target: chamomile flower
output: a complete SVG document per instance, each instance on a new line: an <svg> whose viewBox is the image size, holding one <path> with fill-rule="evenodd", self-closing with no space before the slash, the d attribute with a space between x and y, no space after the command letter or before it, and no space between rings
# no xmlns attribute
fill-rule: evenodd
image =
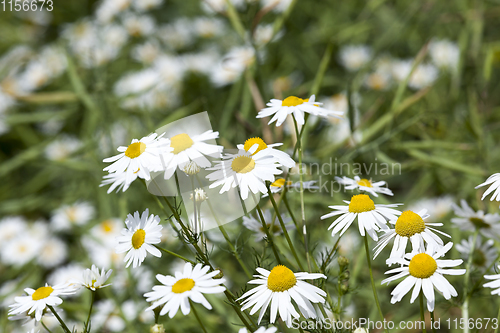
<svg viewBox="0 0 500 333"><path fill-rule="evenodd" d="M52 215L50 223L52 228L57 231L65 231L71 229L72 226L82 226L86 224L94 218L95 213L95 209L90 203L86 202L77 202L70 205L64 205L54 211Z"/></svg>
<svg viewBox="0 0 500 333"><path fill-rule="evenodd" d="M148 252L154 256L161 257L161 252L152 244L157 244L161 242L162 235L161 231L163 227L160 224L160 217L153 214L149 215L149 209L146 209L141 215L136 211L133 216L129 213L126 220L126 228L122 230L122 236L118 237L117 238L118 243L116 247L116 253L122 253L127 252L123 262L127 262L126 268L132 264L134 269L143 262Z"/></svg>
<svg viewBox="0 0 500 333"><path fill-rule="evenodd" d="M434 64L439 67L448 69L451 71L455 71L458 65L460 57L460 50L457 44L452 42L448 40L433 40L429 45L429 53Z"/></svg>
<svg viewBox="0 0 500 333"><path fill-rule="evenodd" d="M384 274L399 273L382 281L382 284L391 282L400 278L406 277L391 293L392 297L391 302L393 304L400 301L410 290L413 287L410 303L413 303L422 291L427 301L427 307L430 312L434 311L435 297L434 292L434 288L438 290L447 300L458 295L454 287L445 279L443 275L462 275L467 271L464 269L445 269L451 267L455 267L462 264L463 260L444 260L439 258L445 255L452 247L453 243L449 242L443 247L436 251L432 246L429 246L426 252L406 254L406 258L398 258L394 260L402 266L388 271Z"/></svg>
<svg viewBox="0 0 500 333"><path fill-rule="evenodd" d="M351 179L345 176L343 177L335 177L335 180L340 184L344 185L346 190L351 190L358 189L359 191L363 191L368 192L378 198L378 192L383 194L392 196L393 195L392 191L388 188L384 187L387 183L383 181L374 182L370 179L363 178L362 180L359 176L354 176L354 179Z"/></svg>
<svg viewBox="0 0 500 333"><path fill-rule="evenodd" d="M35 320L40 321L44 311L47 306L58 306L64 301L58 296L70 295L75 293L75 289L67 284L51 286L47 284L46 285L35 290L30 288L23 289L27 294L27 296L20 296L15 298L16 303L10 306L9 315L15 315L27 312L31 314L35 311Z"/></svg>
<svg viewBox="0 0 500 333"><path fill-rule="evenodd" d="M255 137L253 138L247 139L243 145L241 144L237 145L237 149L248 151L256 144L258 144L258 148L252 153L255 154L261 150L266 150L267 154L275 157L278 162L288 168L292 168L296 165L295 161L291 158L289 154L280 150L274 148L282 145L282 143L269 144L269 145L264 142L260 137Z"/></svg>
<svg viewBox="0 0 500 333"><path fill-rule="evenodd" d="M243 150L239 150L238 154L227 154L213 167L207 170L215 170L206 177L211 181L215 181L208 187L213 188L223 185L219 193L223 193L233 188L239 186L242 200L247 200L249 191L255 194L260 193L267 193L267 189L265 183L267 181L274 182L275 175L283 173L277 168L281 166L276 159L265 150L258 151L258 146L256 143L249 151Z"/></svg>
<svg viewBox="0 0 500 333"><path fill-rule="evenodd" d="M478 234L474 248L472 248L473 240L474 237L472 235L466 240L462 240L461 243L456 245L457 250L460 252L464 260L468 260L470 253L472 253L472 264L478 268L485 269L489 267L498 256L498 252L496 248L492 239L489 239L483 242L481 236Z"/></svg>
<svg viewBox="0 0 500 333"><path fill-rule="evenodd" d="M128 147L120 146L117 150L121 153L103 160L105 163L115 162L102 170L117 174L126 173L125 184L130 184L137 176L143 179L150 180L150 171L158 171L162 169L160 157L160 152L165 149L168 151L169 149L165 147L169 142L167 139L163 139L161 134L159 137L156 133L154 133L146 137L141 138L140 140L134 139Z"/></svg>
<svg viewBox="0 0 500 333"><path fill-rule="evenodd" d="M451 236L432 227L444 225L441 223L432 223L423 221L431 215L426 214L425 209L416 213L410 210L405 211L395 220L388 221L395 226L395 229L386 230L384 234L375 248L374 258L376 258L380 253L389 243L394 238L394 244L389 258L397 257L402 258L406 252L408 241L412 243L412 252L425 252L424 241L428 246L432 246L436 249L442 247L444 244L440 237L435 233L439 233L447 237L451 238Z"/></svg>
<svg viewBox="0 0 500 333"><path fill-rule="evenodd" d="M107 191L108 194L116 189L116 193L120 191L125 192L136 179L137 179L139 170L136 171L129 174L126 169L125 172L121 173L115 172L117 173L111 173L103 176L103 180L99 186L100 187L106 186L111 184Z"/></svg>
<svg viewBox="0 0 500 333"><path fill-rule="evenodd" d="M182 170L189 162L194 161L200 168L206 168L211 166L211 161L206 157L218 157L222 150L222 146L217 145L205 142L205 141L214 140L219 137L219 133L209 130L203 133L194 135L186 133L181 133L171 137L169 147L170 151L162 155L162 163L164 163L165 173L164 178L169 180L177 169Z"/></svg>
<svg viewBox="0 0 500 333"><path fill-rule="evenodd" d="M249 315L252 315L261 309L257 323L260 323L270 304L270 323L276 322L278 312L281 319L286 323L289 328L292 324L292 318L299 318L301 314L306 318L317 318L318 316L313 304L321 303L325 303L326 292L304 280L326 279L325 275L317 273L312 274L304 272L294 273L284 265L279 265L274 267L271 271L261 268L256 269L259 274L253 276L257 278L248 282L250 284L255 284L259 286L246 292L238 300L247 299L242 302L242 311L252 307ZM297 312L294 302L299 307Z"/></svg>
<svg viewBox="0 0 500 333"><path fill-rule="evenodd" d="M365 231L373 240L378 241L377 232L381 230L387 230L386 220L397 220L397 216L402 213L392 208L402 204L375 204L369 196L365 194L360 194L352 196L351 201L344 201L349 206L337 205L328 207L335 211L322 216L321 219L325 219L334 216L341 215L330 226L328 230L332 229L332 236L340 232L341 237L354 221L357 217L358 222L358 226L361 236L365 236Z"/></svg>
<svg viewBox="0 0 500 333"><path fill-rule="evenodd" d="M483 287L491 288L495 289L490 293L493 295L500 295L500 274L497 274L493 275L484 275L484 278L490 280L494 280L483 285ZM498 267L500 270L500 265Z"/></svg>
<svg viewBox="0 0 500 333"><path fill-rule="evenodd" d="M251 215L248 217L243 215L243 224L246 228L255 232L255 241L259 241L265 238L266 234L260 219L255 218ZM277 218L272 222L272 214L270 210L266 210L263 212L263 216L266 223L267 227L270 233L276 236L283 232L280 224ZM291 218L287 218L284 213L281 216L284 224L287 230L292 230L296 228Z"/></svg>
<svg viewBox="0 0 500 333"><path fill-rule="evenodd" d="M153 309L163 305L159 315L164 315L168 313L169 317L173 318L180 308L182 313L186 315L190 313L190 301L201 304L210 311L212 307L203 294L216 294L224 292L226 288L220 285L225 282L225 278L215 279L213 278L221 272L217 270L207 273L210 267L198 264L193 268L190 263L186 263L182 272L179 271L175 272L175 276L157 274L156 277L162 285L157 285L153 287L153 291L144 294L147 302L153 303L146 311Z"/></svg>
<svg viewBox="0 0 500 333"><path fill-rule="evenodd" d="M285 186L285 180L284 178L280 178L270 184L270 189L272 193L277 193L281 191ZM319 187L315 185L318 181L304 181L303 184L303 189L306 190L315 190L319 189ZM293 189L300 189L300 182L293 183L292 181L286 181L286 186L288 190Z"/></svg>
<svg viewBox="0 0 500 333"><path fill-rule="evenodd" d="M342 48L339 55L341 64L349 71L357 71L370 61L372 57L372 51L370 47L363 45L349 45Z"/></svg>
<svg viewBox="0 0 500 333"><path fill-rule="evenodd" d="M491 175L485 182L475 187L477 189L484 186L489 185L489 187L484 193L481 199L482 200L484 200L486 196L487 196L494 191L495 191L492 196L491 195L490 201L497 200L495 201L500 201L500 173L496 173L496 174Z"/></svg>
<svg viewBox="0 0 500 333"><path fill-rule="evenodd" d="M86 269L83 273L83 277L80 283L83 286L92 291L106 287L111 284L105 284L112 272L112 268L106 272L103 267L100 273L99 269L94 265L92 265L91 269Z"/></svg>
<svg viewBox="0 0 500 333"><path fill-rule="evenodd" d="M451 218L451 222L458 226L462 231L475 231L477 228L483 236L487 238L496 237L500 237L500 214L486 214L481 210L476 212L469 206L465 200L461 200L461 207L452 202L453 209L457 217Z"/></svg>
<svg viewBox="0 0 500 333"><path fill-rule="evenodd" d="M288 97L283 100L273 99L267 104L268 107L259 111L257 118L264 118L273 115L268 124L276 121L276 126L280 126L285 120L288 115L292 114L299 125L304 125L304 112L317 116L326 117L332 116L333 117L339 117L343 115L343 112L337 111L331 111L321 107L322 103L315 102L315 95L313 95L308 99L303 99L293 96Z"/></svg>

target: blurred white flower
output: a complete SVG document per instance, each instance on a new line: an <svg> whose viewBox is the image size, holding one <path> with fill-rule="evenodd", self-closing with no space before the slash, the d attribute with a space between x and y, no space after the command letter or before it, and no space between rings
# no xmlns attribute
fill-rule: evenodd
<svg viewBox="0 0 500 333"><path fill-rule="evenodd" d="M86 202L77 202L70 205L64 205L54 211L51 218L51 226L54 230L59 231L65 231L71 229L71 227L75 225L80 226L87 224L90 220L94 218L95 213L95 209L90 203Z"/></svg>
<svg viewBox="0 0 500 333"><path fill-rule="evenodd" d="M466 261L468 260L470 254L472 253L472 264L477 267L483 269L487 269L496 259L498 255L498 251L494 244L494 240L488 238L484 243L480 234L479 236L478 234L474 248L474 250L472 247L474 236L470 235L468 239L463 239L460 243L456 245L456 249L461 253L462 258Z"/></svg>
<svg viewBox="0 0 500 333"><path fill-rule="evenodd" d="M74 282L81 278L81 274L84 269L79 263L73 262L65 266L60 267L55 270L48 276L47 281L50 285L69 284L74 284Z"/></svg>
<svg viewBox="0 0 500 333"><path fill-rule="evenodd" d="M66 244L63 241L56 237L52 237L45 240L42 245L37 256L37 262L42 266L46 268L50 268L58 266L66 260L68 251Z"/></svg>
<svg viewBox="0 0 500 333"><path fill-rule="evenodd" d="M460 57L460 50L457 44L452 42L448 40L433 40L429 45L429 52L432 62L438 67L447 69L454 72L457 68Z"/></svg>
<svg viewBox="0 0 500 333"><path fill-rule="evenodd" d="M0 250L4 248L7 242L15 238L16 236L24 234L27 230L27 223L24 217L20 216L5 216L0 221Z"/></svg>
<svg viewBox="0 0 500 333"><path fill-rule="evenodd" d="M351 71L355 71L360 69L372 59L372 51L370 47L365 45L349 45L343 47L340 51L340 62L347 70Z"/></svg>
<svg viewBox="0 0 500 333"><path fill-rule="evenodd" d="M415 69L410 78L408 85L409 87L417 90L425 88L432 85L437 78L439 73L438 69L434 66L430 64L419 64Z"/></svg>
<svg viewBox="0 0 500 333"><path fill-rule="evenodd" d="M188 54L182 54L181 61L183 62L185 70L195 73L199 73L203 74L208 75L217 64L220 57L216 52L212 50L208 50L200 53Z"/></svg>
<svg viewBox="0 0 500 333"><path fill-rule="evenodd" d="M103 23L108 23L118 14L124 11L130 7L132 0L103 0L96 9L95 14L97 20Z"/></svg>
<svg viewBox="0 0 500 333"><path fill-rule="evenodd" d="M91 318L93 330L100 331L101 329L108 330L112 332L122 332L125 330L126 324L119 314L119 310L117 306L114 301L110 299L105 300L96 302L95 305L95 310Z"/></svg>
<svg viewBox="0 0 500 333"><path fill-rule="evenodd" d="M496 237L496 238L500 237L500 216L498 213L492 214L486 214L481 210L476 212L469 206L465 200L461 200L461 206L456 205L453 201L450 206L453 208L454 212L457 217L452 218L451 222L457 226L462 230L471 232L479 230L484 237L489 238Z"/></svg>
<svg viewBox="0 0 500 333"><path fill-rule="evenodd" d="M185 18L180 18L170 24L161 26L156 32L156 36L168 47L174 50L180 49L186 47L190 45L194 42L195 38L195 34L192 23L191 21Z"/></svg>
<svg viewBox="0 0 500 333"><path fill-rule="evenodd" d="M116 237L119 236L123 227L123 223L120 219L116 218L109 218L97 224L90 229L90 235L99 241L104 245L112 246L113 248L116 243Z"/></svg>
<svg viewBox="0 0 500 333"><path fill-rule="evenodd" d="M26 234L21 234L5 243L2 247L0 251L0 256L2 262L8 265L12 265L20 267L26 264L36 257L39 253L41 245L40 241L29 233L24 233Z"/></svg>
<svg viewBox="0 0 500 333"><path fill-rule="evenodd" d="M67 135L62 135L50 143L45 147L45 155L49 160L60 161L64 160L68 158L81 147L81 142L75 137Z"/></svg>
<svg viewBox="0 0 500 333"><path fill-rule="evenodd" d="M274 33L274 25L272 24L261 24L259 25L258 25L254 32L254 33L253 37L255 42L258 47L262 47L270 42L275 41L279 39L284 35L284 31L283 30L279 31L275 34Z"/></svg>
<svg viewBox="0 0 500 333"><path fill-rule="evenodd" d="M226 0L202 0L202 9L206 12L211 14L219 12L222 12L226 10L227 6ZM243 8L245 4L245 0L230 0L234 7L238 8L239 9Z"/></svg>
<svg viewBox="0 0 500 333"><path fill-rule="evenodd" d="M194 33L199 37L204 38L211 38L222 35L226 30L225 22L220 19L216 18L204 17L199 17L193 20Z"/></svg>
<svg viewBox="0 0 500 333"><path fill-rule="evenodd" d="M164 0L133 0L132 6L133 4L134 9L140 12L151 10L160 6L163 4Z"/></svg>
<svg viewBox="0 0 500 333"><path fill-rule="evenodd" d="M151 39L142 44L136 45L132 50L132 58L144 64L151 64L161 53L161 49L159 44L157 40Z"/></svg>
<svg viewBox="0 0 500 333"><path fill-rule="evenodd" d="M147 36L151 34L155 31L156 26L155 21L151 16L147 15L137 15L130 13L126 13L123 18L123 24L126 29L130 35L134 37Z"/></svg>
<svg viewBox="0 0 500 333"><path fill-rule="evenodd" d="M427 209L427 213L432 216L434 220L439 222L448 214L452 211L452 206L454 203L454 198L448 195L443 196L431 198L424 198L417 201L410 205L408 209L412 211L420 211L423 209Z"/></svg>
<svg viewBox="0 0 500 333"><path fill-rule="evenodd" d="M251 47L235 47L228 52L223 58L220 63L220 65L214 68L211 74L211 81L217 86L223 86L235 82L241 75L245 69L255 61L255 50Z"/></svg>

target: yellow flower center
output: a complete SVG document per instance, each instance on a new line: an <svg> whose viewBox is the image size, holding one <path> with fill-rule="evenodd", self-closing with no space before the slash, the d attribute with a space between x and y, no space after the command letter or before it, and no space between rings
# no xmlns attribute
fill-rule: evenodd
<svg viewBox="0 0 500 333"><path fill-rule="evenodd" d="M276 187L283 187L285 184L285 179L281 178L278 179L274 182L271 184L271 186ZM288 181L286 182L289 187L292 183L292 181Z"/></svg>
<svg viewBox="0 0 500 333"><path fill-rule="evenodd" d="M368 195L364 194L360 194L358 195L354 195L351 200L349 206L349 212L354 213L360 213L375 210L375 205L374 203Z"/></svg>
<svg viewBox="0 0 500 333"><path fill-rule="evenodd" d="M125 156L126 156L132 159L135 158L136 158L142 154L146 149L146 144L145 144L141 142L136 142L131 144L130 144L125 152Z"/></svg>
<svg viewBox="0 0 500 333"><path fill-rule="evenodd" d="M487 229L491 227L491 226L482 219L477 217L473 217L469 218L469 220L476 228L481 229Z"/></svg>
<svg viewBox="0 0 500 333"><path fill-rule="evenodd" d="M177 154L189 148L193 145L194 141L192 140L188 134L184 133L173 136L171 139L171 146L174 150L173 151L174 154Z"/></svg>
<svg viewBox="0 0 500 333"><path fill-rule="evenodd" d="M361 179L356 183L360 186L362 186L371 188L372 186L371 181L367 179Z"/></svg>
<svg viewBox="0 0 500 333"><path fill-rule="evenodd" d="M195 281L192 279L188 278L184 278L179 280L172 286L172 292L179 294L189 291L195 286Z"/></svg>
<svg viewBox="0 0 500 333"><path fill-rule="evenodd" d="M258 152L267 148L267 145L261 138L257 137L253 137L255 138L251 138L245 141L244 148L247 152L253 145L257 144L259 145L257 149L253 154L255 154Z"/></svg>
<svg viewBox="0 0 500 333"><path fill-rule="evenodd" d="M94 287L95 288L94 284L98 281L97 280L93 279L91 283L91 287Z"/></svg>
<svg viewBox="0 0 500 333"><path fill-rule="evenodd" d="M103 230L105 233L109 233L113 230L112 221L108 220L107 220L103 222L102 222L101 226Z"/></svg>
<svg viewBox="0 0 500 333"><path fill-rule="evenodd" d="M267 285L270 290L274 292L282 292L287 290L291 288L295 285L297 281L295 276L293 272L284 265L279 265L274 267L271 271L267 281Z"/></svg>
<svg viewBox="0 0 500 333"><path fill-rule="evenodd" d="M135 249L139 249L143 244L144 243L146 234L144 230L143 229L139 229L133 234L132 239L132 244Z"/></svg>
<svg viewBox="0 0 500 333"><path fill-rule="evenodd" d="M255 162L251 157L245 156L239 156L235 158L234 158L231 164L231 167L235 172L243 174L247 173L251 171L255 168Z"/></svg>
<svg viewBox="0 0 500 333"><path fill-rule="evenodd" d="M409 273L413 276L417 278L423 279L428 278L433 275L437 268L437 264L434 258L429 255L425 253L421 253L414 256L411 260L409 266Z"/></svg>
<svg viewBox="0 0 500 333"><path fill-rule="evenodd" d="M50 286L44 286L46 287L41 287L36 290L32 295L32 300L37 301L46 298L51 295L51 293L55 290Z"/></svg>
<svg viewBox="0 0 500 333"><path fill-rule="evenodd" d="M297 106L302 104L309 101L307 100L309 99L303 99L293 96L289 96L282 101L282 106L290 107L293 106Z"/></svg>
<svg viewBox="0 0 500 333"><path fill-rule="evenodd" d="M425 224L421 216L409 210L408 211L404 211L401 215L397 220L395 227L395 232L399 235L403 237L410 237L425 230Z"/></svg>

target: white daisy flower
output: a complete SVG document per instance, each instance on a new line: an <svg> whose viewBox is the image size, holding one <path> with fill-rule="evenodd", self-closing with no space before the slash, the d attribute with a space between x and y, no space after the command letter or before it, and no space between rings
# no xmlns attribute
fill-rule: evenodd
<svg viewBox="0 0 500 333"><path fill-rule="evenodd" d="M83 273L83 278L80 282L81 285L92 291L106 287L112 284L105 284L107 280L111 274L113 270L111 269L106 272L103 267L100 273L99 270L95 265L92 265L91 269L86 269Z"/></svg>
<svg viewBox="0 0 500 333"><path fill-rule="evenodd" d="M440 221L446 217L452 210L452 206L454 202L453 196L448 195L438 197L430 198L424 198L417 201L408 208L413 211L419 211L426 208L429 215L433 216L433 219Z"/></svg>
<svg viewBox="0 0 500 333"><path fill-rule="evenodd" d="M60 239L56 237L50 237L44 241L39 252L37 256L37 262L42 266L48 268L56 267L65 261L67 257L68 250L65 242Z"/></svg>
<svg viewBox="0 0 500 333"><path fill-rule="evenodd" d="M340 184L344 185L346 190L351 190L358 189L359 191L363 191L368 192L378 198L378 192L383 194L392 196L393 195L392 191L388 188L383 186L388 184L384 181L374 182L370 179L363 178L362 180L359 176L355 176L353 180L345 176L341 177L335 177L335 180Z"/></svg>
<svg viewBox="0 0 500 333"><path fill-rule="evenodd" d="M208 188L214 188L223 185L219 193L223 193L233 188L239 186L242 200L247 200L249 189L253 194L262 193L267 193L267 189L265 183L267 181L274 182L275 175L283 173L277 168L281 166L274 157L268 154L266 150L257 151L259 146L256 144L248 151L240 150L238 154L226 154L223 158L224 160L220 161L213 167L207 170L216 170L206 176L210 181L214 181Z"/></svg>
<svg viewBox="0 0 500 333"><path fill-rule="evenodd" d="M64 135L59 138L53 141L46 146L45 151L45 155L48 159L56 161L62 161L68 158L81 147L81 142L76 138L66 135Z"/></svg>
<svg viewBox="0 0 500 333"><path fill-rule="evenodd" d="M452 71L456 70L457 68L460 57L460 50L457 44L452 42L448 40L433 40L429 45L429 52L431 59L435 65L441 68L446 68Z"/></svg>
<svg viewBox="0 0 500 333"><path fill-rule="evenodd" d="M117 174L126 173L126 184L130 184L136 178L135 173L141 178L148 180L150 179L150 172L154 171L158 171L162 169L160 157L160 153L165 150L169 149L165 147L170 143L167 139L162 138L162 135L158 136L156 132L146 137L139 139L141 140L133 139L129 147L121 146L117 149L120 153L120 154L104 159L103 162L115 162L102 170Z"/></svg>
<svg viewBox="0 0 500 333"><path fill-rule="evenodd" d="M258 275L254 275L255 279L248 282L250 284L257 284L258 286L246 292L238 300L247 299L242 304L242 311L252 307L249 315L252 315L261 309L258 320L259 325L270 304L270 322L275 323L278 312L281 319L286 323L288 327L292 327L292 318L299 318L301 314L306 318L317 318L317 314L313 304L321 303L325 303L326 292L303 280L310 280L323 278L326 279L325 275L317 273L312 274L304 272L294 273L288 268L282 265L277 265L270 271L261 268L257 268ZM297 312L294 302L298 306L299 312Z"/></svg>
<svg viewBox="0 0 500 333"><path fill-rule="evenodd" d="M68 284L72 286L76 286L75 281L77 281L81 278L81 274L84 269L80 264L72 263L65 266L59 267L48 276L47 281L50 285L57 285Z"/></svg>
<svg viewBox="0 0 500 333"><path fill-rule="evenodd" d="M275 333L277 330L277 328L273 327L268 328L262 327L260 327L255 331L252 333ZM248 333L248 331L246 328L242 328L237 332L240 333Z"/></svg>
<svg viewBox="0 0 500 333"><path fill-rule="evenodd" d="M126 171L122 173L115 172L117 173L110 173L103 176L103 180L99 186L100 187L106 186L111 184L107 191L108 194L116 189L116 193L120 191L125 192L136 179L137 179L139 170L135 171L130 174Z"/></svg>
<svg viewBox="0 0 500 333"><path fill-rule="evenodd" d="M243 215L243 224L246 228L255 232L255 241L259 241L263 240L266 236L266 234L261 223L260 219L255 218L251 215L248 217ZM266 221L267 227L271 234L276 236L283 233L281 226L276 217L272 223L272 212L269 210L265 210L263 213L264 220ZM291 218L287 218L284 213L281 216L284 224L287 230L292 230L296 228Z"/></svg>
<svg viewBox="0 0 500 333"><path fill-rule="evenodd" d="M378 241L377 232L381 230L387 230L386 220L397 220L397 216L402 214L401 212L391 208L402 204L375 204L369 196L365 194L353 195L350 201L344 201L348 206L337 205L328 207L335 211L322 216L321 219L325 219L334 216L341 215L330 226L328 230L332 229L332 236L340 232L341 237L354 221L357 217L359 229L361 236L365 236L365 231L373 240Z"/></svg>
<svg viewBox="0 0 500 333"><path fill-rule="evenodd" d="M10 306L9 315L14 315L21 314L25 312L29 314L35 313L35 320L40 321L44 311L47 306L58 306L64 301L58 296L70 295L75 293L75 289L72 287L66 284L51 286L47 284L46 285L35 290L30 288L23 289L27 294L27 296L20 296L15 298L16 303Z"/></svg>
<svg viewBox="0 0 500 333"><path fill-rule="evenodd" d="M472 252L472 259L472 264L479 268L485 269L489 267L495 261L498 256L498 251L496 248L492 239L489 239L482 243L482 239L480 235L477 236L476 243L473 252L472 250L473 238L472 234L467 240L463 239L460 244L456 245L457 250L460 252L465 261L467 261L470 253Z"/></svg>
<svg viewBox="0 0 500 333"><path fill-rule="evenodd" d="M27 229L27 223L24 217L20 216L5 216L0 221L0 250L4 247L8 241L14 239L17 235L25 233Z"/></svg>
<svg viewBox="0 0 500 333"><path fill-rule="evenodd" d="M304 125L304 113L306 112L312 115L324 117L339 117L343 115L343 112L337 111L331 111L321 107L322 103L315 102L315 95L313 95L308 99L303 99L293 96L289 96L283 100L273 99L267 104L268 107L259 111L257 118L264 118L273 115L268 124L276 121L276 126L280 126L285 120L288 115L292 114L299 125Z"/></svg>
<svg viewBox="0 0 500 333"><path fill-rule="evenodd" d="M186 263L182 272L179 271L175 272L175 277L158 274L156 277L162 285L153 286L153 291L144 294L147 302L152 302L152 304L146 311L153 309L159 306L163 305L159 315L163 315L168 314L172 319L180 308L182 313L186 315L190 313L190 301L200 304L211 311L212 307L202 294L216 294L224 292L226 288L220 285L225 282L225 278L214 279L220 272L217 270L207 273L210 267L198 264L193 268L190 263Z"/></svg>
<svg viewBox="0 0 500 333"><path fill-rule="evenodd" d="M496 173L496 174L491 175L485 182L475 187L477 189L484 186L489 185L489 187L483 195L481 199L482 200L484 200L486 196L495 191L492 196L491 195L490 201L497 200L495 201L500 201L500 173Z"/></svg>
<svg viewBox="0 0 500 333"><path fill-rule="evenodd" d="M288 168L293 168L297 163L291 158L289 154L280 150L273 148L283 145L282 143L278 143L272 144L267 145L264 140L259 137L252 137L254 138L247 139L244 144L238 144L237 147L238 149L248 151L256 144L258 144L258 148L253 154L266 149L267 154L275 157L278 162Z"/></svg>
<svg viewBox="0 0 500 333"><path fill-rule="evenodd" d="M281 191L285 186L285 180L284 178L280 178L270 184L270 189L272 193L277 193ZM319 189L319 187L315 185L318 181L304 181L303 184L303 189L306 190L315 190ZM300 182L293 183L292 181L287 181L286 184L288 191L290 191L290 189L300 189Z"/></svg>
<svg viewBox="0 0 500 333"><path fill-rule="evenodd" d="M416 213L410 210L405 211L395 220L388 221L395 226L395 229L386 230L384 234L375 248L374 258L376 258L392 239L394 239L394 244L389 258L403 258L406 252L408 241L412 243L412 252L421 252L425 251L424 242L436 249L442 247L444 244L440 237L435 233L437 232L451 239L451 236L431 227L443 226L443 223L432 223L423 221L431 215L426 214L425 209Z"/></svg>
<svg viewBox="0 0 500 333"><path fill-rule="evenodd" d="M445 269L451 267L455 267L462 264L463 260L444 260L439 258L445 255L452 247L453 243L449 242L437 251L430 246L426 252L407 254L407 259L399 258L394 260L402 266L388 271L384 274L399 273L382 281L382 285L406 276L409 276L396 286L396 287L391 293L392 297L391 302L393 304L400 301L410 290L413 287L410 303L413 303L422 291L427 301L427 307L430 312L434 311L435 298L434 291L435 287L447 300L458 295L455 289L442 275L462 275L467 271L464 269Z"/></svg>
<svg viewBox="0 0 500 333"><path fill-rule="evenodd" d="M39 239L34 235L30 233L25 233L18 236L5 243L1 249L0 253L1 261L8 265L12 265L20 267L26 264L37 257L41 248L41 243Z"/></svg>
<svg viewBox="0 0 500 333"><path fill-rule="evenodd" d="M439 71L436 67L430 64L419 64L414 70L408 82L408 86L413 89L417 90L425 88L430 86L436 81L438 77Z"/></svg>
<svg viewBox="0 0 500 333"><path fill-rule="evenodd" d="M152 34L155 30L155 25L156 27L155 21L151 16L147 15L137 15L130 13L126 13L123 18L123 25L127 30L130 35L134 37L146 36Z"/></svg>
<svg viewBox="0 0 500 333"><path fill-rule="evenodd" d="M138 210L133 214L135 215L128 214L126 221L125 219L126 227L121 231L122 236L117 237L118 244L116 246L116 253L122 253L127 252L123 262L127 262L126 268L132 264L134 268L138 267L145 259L147 252L157 257L161 257L161 252L152 244L157 244L161 242L161 231L163 227L160 224L160 217L152 214L149 217L149 209L146 209L140 217Z"/></svg>
<svg viewBox="0 0 500 333"><path fill-rule="evenodd" d="M135 10L139 12L148 11L146 10L151 10L162 5L164 1L165 0L134 0L132 4Z"/></svg>
<svg viewBox="0 0 500 333"><path fill-rule="evenodd" d="M120 234L123 227L123 220L116 218L111 218L103 221L94 226L90 230L90 235L101 243L110 246L114 246L116 239Z"/></svg>
<svg viewBox="0 0 500 333"><path fill-rule="evenodd" d="M477 228L483 236L487 238L495 237L500 238L500 215L496 213L494 214L486 214L481 210L476 212L469 206L465 200L461 200L461 207L452 202L453 210L458 217L451 218L451 222L458 226L462 231L475 231Z"/></svg>
<svg viewBox="0 0 500 333"><path fill-rule="evenodd" d="M95 213L95 209L90 203L86 202L77 202L70 205L64 205L54 211L52 215L50 223L52 228L57 231L65 231L71 229L72 226L82 226L86 224L94 218Z"/></svg>
<svg viewBox="0 0 500 333"><path fill-rule="evenodd" d="M372 51L370 47L363 45L349 45L342 48L340 52L340 62L347 70L352 71L357 71L370 61L372 57Z"/></svg>
<svg viewBox="0 0 500 333"><path fill-rule="evenodd" d="M490 280L494 280L483 285L483 287L491 288L495 289L490 293L493 295L500 295L500 274L497 274L493 275L484 275L484 278ZM500 266L497 267L500 269Z"/></svg>
<svg viewBox="0 0 500 333"><path fill-rule="evenodd" d="M164 179L170 179L176 170L176 169L183 170L184 168L189 162L194 161L200 168L206 168L211 166L211 161L206 157L219 157L220 153L222 150L222 146L208 143L204 141L214 140L219 137L219 133L209 130L201 134L195 135L190 135L187 133L178 134L170 138L170 143L167 147L171 150L168 152L163 154L161 157L165 170Z"/></svg>

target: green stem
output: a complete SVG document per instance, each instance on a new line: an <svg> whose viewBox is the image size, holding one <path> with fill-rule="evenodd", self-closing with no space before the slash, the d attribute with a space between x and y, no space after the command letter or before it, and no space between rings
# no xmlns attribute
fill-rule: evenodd
<svg viewBox="0 0 500 333"><path fill-rule="evenodd" d="M469 333L470 331L468 326L469 316L469 289L470 273L473 259L473 255L479 231L477 228L474 234L472 243L468 259L466 268L466 272L464 286L464 295L465 299L462 308L462 316L465 322L464 329L464 333Z"/></svg>
<svg viewBox="0 0 500 333"><path fill-rule="evenodd" d="M291 217L293 222L294 222L296 229L297 227L297 231L299 227L298 224L298 223L292 211L287 198L286 194L283 194L283 202L284 202L287 209ZM286 189L282 190L285 191L285 190ZM279 206L278 207L279 209Z"/></svg>
<svg viewBox="0 0 500 333"><path fill-rule="evenodd" d="M174 256L186 262L188 262L194 265L196 264L196 262L186 258L178 254L168 250L156 245L154 245L157 249L161 251L166 253L167 254Z"/></svg>
<svg viewBox="0 0 500 333"><path fill-rule="evenodd" d="M225 229L218 219L216 214L210 202L207 200L208 205L215 220L218 225L219 229L223 235L232 252L240 265L249 279L253 278L251 273L244 262L241 258L238 252L233 244L230 239Z"/></svg>
<svg viewBox="0 0 500 333"><path fill-rule="evenodd" d="M42 326L50 333L52 333L52 332L43 322L42 320L41 322Z"/></svg>
<svg viewBox="0 0 500 333"><path fill-rule="evenodd" d="M369 270L370 279L375 301L377 306L380 317L382 321L384 321L384 317L380 304L377 293L372 270L371 258L369 249L368 244L368 237L365 233L364 240L365 248L367 263ZM389 332L387 328L385 328L385 332L387 333Z"/></svg>
<svg viewBox="0 0 500 333"><path fill-rule="evenodd" d="M91 302L88 315L87 320L84 327L84 332L87 333L88 333L88 326L89 324L92 311L95 298L95 291L91 291Z"/></svg>
<svg viewBox="0 0 500 333"><path fill-rule="evenodd" d="M427 333L426 332L425 315L423 293L424 292L420 291L420 296L419 294L420 302L420 308L421 320L423 324L423 333Z"/></svg>
<svg viewBox="0 0 500 333"><path fill-rule="evenodd" d="M191 309L193 313L201 327L204 333L207 333L207 331L202 322L195 308L194 303L190 300L191 305Z"/></svg>
<svg viewBox="0 0 500 333"><path fill-rule="evenodd" d="M48 305L47 306L51 311L57 319L59 322L63 330L67 333L71 333L71 332L67 326L61 318L57 313L52 306Z"/></svg>
<svg viewBox="0 0 500 333"><path fill-rule="evenodd" d="M277 205L272 193L268 187L268 193L272 203L273 207L275 210L284 235L286 239L290 249L301 271L305 270L304 269L300 261L295 248L291 240L287 230L280 213L279 212Z"/></svg>
<svg viewBox="0 0 500 333"><path fill-rule="evenodd" d="M306 223L304 198L302 161L303 153L300 133L299 132L297 121L293 117L294 123L297 139L298 150L299 166L300 190L301 214L301 225L303 236L304 244L306 255L309 273L312 272L310 256Z"/></svg>
<svg viewBox="0 0 500 333"><path fill-rule="evenodd" d="M259 204L256 205L256 206L259 217L265 233L269 243L273 251L273 252L278 264L282 264L277 250L273 240L273 238L269 231L268 227L265 220L261 209ZM255 195L254 198L256 200Z"/></svg>

